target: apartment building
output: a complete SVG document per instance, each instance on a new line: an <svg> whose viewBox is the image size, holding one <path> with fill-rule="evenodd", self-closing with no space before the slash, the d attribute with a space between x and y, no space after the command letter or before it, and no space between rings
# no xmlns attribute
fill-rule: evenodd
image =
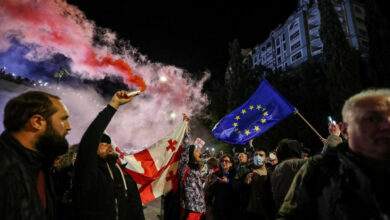
<svg viewBox="0 0 390 220"><path fill-rule="evenodd" d="M264 42L253 48L251 55L252 61L252 68L261 65L273 70L280 69L284 70L288 66L294 67L305 61L310 57L321 54L323 45L320 36L320 12L318 8L317 0L299 0L297 9L289 17L285 22L272 31L269 36ZM368 46L367 30L365 26L365 10L361 2L350 0L333 1L335 10L338 16L348 40L355 48L361 52L362 56L365 56Z"/></svg>

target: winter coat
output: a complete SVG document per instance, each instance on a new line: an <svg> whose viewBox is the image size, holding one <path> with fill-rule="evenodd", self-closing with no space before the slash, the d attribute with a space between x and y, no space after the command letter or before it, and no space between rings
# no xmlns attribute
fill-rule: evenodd
<svg viewBox="0 0 390 220"><path fill-rule="evenodd" d="M51 177L49 174L49 168L43 166L43 156L38 152L27 149L8 133L7 132L3 132L0 137L0 220L39 220L54 219L55 212L54 199L54 191ZM38 176L41 169L44 173L45 178L46 210L44 207L38 192L37 187Z"/></svg>
<svg viewBox="0 0 390 220"><path fill-rule="evenodd" d="M271 179L272 193L275 206L276 210L278 210L283 202L284 198L288 191L293 180L295 176L295 175L301 167L306 161L305 159L293 158L291 159L287 159L276 165L276 167L272 174Z"/></svg>
<svg viewBox="0 0 390 220"><path fill-rule="evenodd" d="M236 207L234 202L237 196L233 188L233 184L235 175L235 170L232 166L228 173L224 174L221 168L216 174L217 178L221 178L226 176L228 180L228 183L219 183L217 179L216 179L215 183L210 186L209 191L214 197L214 201L212 207L212 212L215 220L222 219L230 219L234 218L235 214L238 210L238 207Z"/></svg>
<svg viewBox="0 0 390 220"><path fill-rule="evenodd" d="M128 174L124 173L113 163L109 163L97 156L97 150L103 133L116 111L114 108L108 105L104 110L100 112L84 134L79 145L79 149L75 163L75 167L73 183L73 198L76 211L76 215L78 219L109 220L120 219L118 220L131 219L144 219L142 204L137 186L133 179ZM123 173L127 187L125 191L125 185L122 178L121 172Z"/></svg>
<svg viewBox="0 0 390 220"><path fill-rule="evenodd" d="M354 153L350 151L347 143L342 143L334 148L328 148L324 154L320 154L313 157L308 160L297 173L281 207L278 213L277 219L341 219L345 220L354 219L389 219L390 215L390 169L385 170L380 173L374 173L369 167L364 165L364 161Z"/></svg>
<svg viewBox="0 0 390 220"><path fill-rule="evenodd" d="M206 213L206 205L204 193L203 188L203 182L202 182L198 164L189 164L189 145L188 136L185 136L183 143L183 147L180 161L178 170L180 179L181 195L180 203L182 208L188 211L193 212L202 213Z"/></svg>
<svg viewBox="0 0 390 220"><path fill-rule="evenodd" d="M260 175L253 171L252 181L249 185L250 190L249 191L248 203L247 208L247 212L252 213L263 216L266 220L274 219L275 213L274 207L274 203L272 197L270 179L269 175Z"/></svg>
<svg viewBox="0 0 390 220"><path fill-rule="evenodd" d="M244 182L247 175L249 173L253 170L252 169L249 163L244 163L246 164L239 164L237 170L234 180L236 180L232 182L232 186L237 196L235 201L237 211L238 211L236 215L238 217L240 216L242 212L246 212L247 208L249 195L250 191L250 187L246 184Z"/></svg>

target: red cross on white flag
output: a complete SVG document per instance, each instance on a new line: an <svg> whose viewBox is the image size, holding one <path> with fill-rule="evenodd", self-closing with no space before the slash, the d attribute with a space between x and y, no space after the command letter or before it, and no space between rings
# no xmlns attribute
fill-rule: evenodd
<svg viewBox="0 0 390 220"><path fill-rule="evenodd" d="M200 148L202 148L205 144L205 142L201 139L198 137L197 139L196 137L195 144L195 145L199 147Z"/></svg>
<svg viewBox="0 0 390 220"><path fill-rule="evenodd" d="M146 149L132 155L123 155L119 148L115 147L116 151L120 156L120 162L123 164L127 163L125 171L130 174L137 184L143 205L168 192L173 189L177 191L178 177L177 169L182 148L182 144L185 132L187 126L187 122L183 122L178 126L168 135Z"/></svg>

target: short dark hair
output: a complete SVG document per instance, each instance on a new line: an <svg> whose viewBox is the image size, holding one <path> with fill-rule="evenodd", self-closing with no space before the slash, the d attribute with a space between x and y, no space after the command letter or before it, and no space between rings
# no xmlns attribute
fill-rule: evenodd
<svg viewBox="0 0 390 220"><path fill-rule="evenodd" d="M302 158L303 156L302 149L302 145L299 141L291 139L285 139L287 138L283 139L279 142L276 152L276 155L279 161L280 162L287 159L292 158Z"/></svg>
<svg viewBox="0 0 390 220"><path fill-rule="evenodd" d="M221 160L226 157L228 157L230 161L232 164L232 168L236 167L235 166L235 161L233 157L229 154L226 154L222 155L219 159L219 165L220 167Z"/></svg>
<svg viewBox="0 0 390 220"><path fill-rule="evenodd" d="M216 158L215 157L211 157L211 158L207 160L207 164L210 164L213 168L217 168L218 166L218 162Z"/></svg>
<svg viewBox="0 0 390 220"><path fill-rule="evenodd" d="M263 151L265 154L265 156L269 156L269 150L264 147L260 146L261 147L256 147L253 153L255 153L257 151Z"/></svg>
<svg viewBox="0 0 390 220"><path fill-rule="evenodd" d="M33 115L38 114L47 119L56 112L59 111L53 104L50 98L52 98L60 100L60 98L45 92L39 91L29 91L11 99L7 103L4 110L4 119L3 123L6 131L13 132L21 130L26 123Z"/></svg>

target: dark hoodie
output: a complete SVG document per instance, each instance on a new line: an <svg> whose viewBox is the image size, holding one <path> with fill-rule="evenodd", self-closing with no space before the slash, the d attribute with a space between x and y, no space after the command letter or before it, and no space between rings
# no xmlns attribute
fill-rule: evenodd
<svg viewBox="0 0 390 220"><path fill-rule="evenodd" d="M102 137L103 133L116 111L114 108L108 105L95 119L84 134L81 140L75 164L75 169L73 183L73 193L77 218L80 219L108 220L119 219L144 219L142 205L137 185L131 177L124 172L125 181L127 186L127 190L125 190L125 185L122 178L121 171L114 163L106 161L97 156L97 150Z"/></svg>
<svg viewBox="0 0 390 220"><path fill-rule="evenodd" d="M296 174L301 167L306 161L303 157L302 148L301 144L295 140L291 140L285 139L280 142L276 152L277 157L279 161L275 169L272 174L271 179L272 192L276 210L278 210L283 202L285 196L288 191L291 184Z"/></svg>

